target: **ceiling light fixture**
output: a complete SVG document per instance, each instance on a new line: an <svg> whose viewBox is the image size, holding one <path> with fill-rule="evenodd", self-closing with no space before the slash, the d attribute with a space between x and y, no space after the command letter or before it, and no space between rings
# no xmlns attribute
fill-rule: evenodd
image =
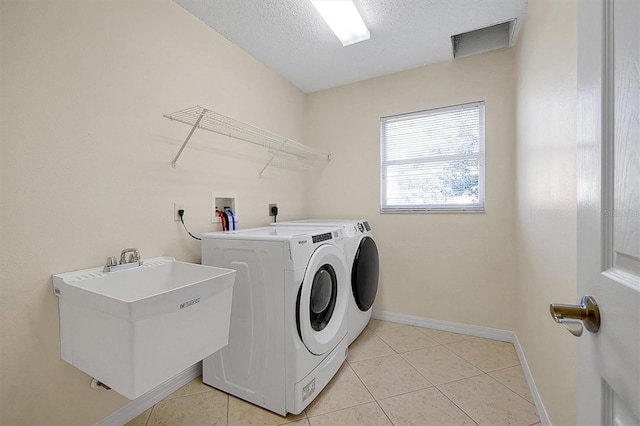
<svg viewBox="0 0 640 426"><path fill-rule="evenodd" d="M344 46L346 46L366 40L370 39L370 33L352 1L350 0L311 0L312 3Z"/></svg>

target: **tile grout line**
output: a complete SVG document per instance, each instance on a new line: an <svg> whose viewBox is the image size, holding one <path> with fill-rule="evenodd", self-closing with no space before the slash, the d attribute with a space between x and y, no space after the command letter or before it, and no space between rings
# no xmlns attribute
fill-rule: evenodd
<svg viewBox="0 0 640 426"><path fill-rule="evenodd" d="M411 367L416 373L422 377L431 385L430 387L436 387L433 383L421 373L409 362L402 356L402 353L407 353L405 352L400 353L392 347L391 347L382 337L375 335L388 345L395 353L397 355ZM357 373L351 364L349 365L352 369L358 378L365 387L369 392L376 402L378 400L371 392L362 379ZM381 358L385 356L392 356L390 355L384 355L376 358ZM404 394L412 392L412 391L401 393ZM433 347L440 346L442 345L430 346ZM427 348L415 349L418 350L425 349ZM419 389L420 390L429 388L429 387L425 388ZM396 326L391 328L397 328ZM360 361L366 361L365 359ZM356 362L361 362L359 361L353 361ZM370 359L375 359L374 357Z"/></svg>
<svg viewBox="0 0 640 426"><path fill-rule="evenodd" d="M305 417L307 421L307 422L310 426L311 423L309 415L307 411L306 406L304 410Z"/></svg>
<svg viewBox="0 0 640 426"><path fill-rule="evenodd" d="M473 418L445 395L443 393L438 387L439 385L433 383L412 364L401 355L401 354L416 351L438 347L442 347L449 351L455 355L460 356L446 346L447 344L438 342L437 345L420 348L403 352L399 352L395 349L373 330L371 330L375 335L385 343L408 364L422 377L432 386L424 388L400 393L399 394L383 398L380 398L380 400L391 398L431 388L435 388L453 404L458 408L477 424L478 424ZM475 375L440 384L452 383L473 377L477 377L483 375L488 375L485 371L476 366L465 358L459 357L480 371L480 373ZM369 392L376 402L379 401L371 392L350 363L348 363L358 378ZM392 329L406 326L407 327L411 327L408 325L401 325L397 327L388 327ZM381 358L385 356L391 356L389 355L383 355L373 358L368 358L370 359ZM470 339L464 339L459 341L475 339L477 337L473 337ZM365 360L354 361L354 362L365 361L369 359L363 359ZM412 326L415 328L421 329L422 327ZM421 333L426 334L421 330ZM456 343L455 341L450 343ZM504 368L510 368L509 366Z"/></svg>
<svg viewBox="0 0 640 426"><path fill-rule="evenodd" d="M487 376L489 379L494 381L524 401L533 406L538 421L528 426L531 426L540 423L539 415L538 415L536 406L513 390L496 379L490 376L488 372L483 372L482 374L450 382L435 386L442 394L461 410L470 418L475 422L479 424L472 416L465 411L457 404L450 398L446 395L444 391L438 387L441 386L448 385L454 383L471 378L475 378L483 376Z"/></svg>
<svg viewBox="0 0 640 426"><path fill-rule="evenodd" d="M501 384L531 404L535 407L535 403L534 403L526 398L518 392L517 392L508 385L505 383L490 375L490 373L494 373L495 372L504 370L515 367L516 366L511 366L513 367L504 367L506 368L496 370L486 373L487 375ZM522 371L522 367L520 364L519 366ZM536 414L537 412L537 406L536 408ZM525 384L526 382L526 377L525 379Z"/></svg>
<svg viewBox="0 0 640 426"><path fill-rule="evenodd" d="M385 329L392 329L405 327L410 328L417 329L425 336L436 343L435 345L399 352L394 348L381 336L373 329L369 328L379 339L392 349L395 353L400 354L419 350L441 346L445 347L453 353L459 356L463 359L482 371L485 371L474 365L469 361L467 359L463 358L451 349L447 347L447 345L459 343L465 341L475 340L476 339L497 340L488 338L484 338L476 336L467 336L458 340L444 343L440 342L433 338L428 335L424 330L427 330L428 328L406 324L401 324L396 327L388 327ZM460 334L441 330L436 331L442 331L447 333Z"/></svg>
<svg viewBox="0 0 640 426"><path fill-rule="evenodd" d="M511 368L518 366L522 371L522 366L519 362L514 365L502 367L491 371L486 371L454 351L446 345L442 345L449 351L467 362L471 365L476 368L482 372L482 374L479 374L465 378L445 383L439 385L435 385L440 392L444 394L439 388L438 386L444 385L457 382L463 380L474 377L479 377L483 375L487 376L489 379L493 380L511 392L516 395L521 399L534 406L535 409L535 404L533 404L521 395L502 382L492 377L489 373L503 370ZM474 419L453 401L447 397L450 401L464 412L471 418ZM536 409L536 416L539 418L538 414Z"/></svg>
<svg viewBox="0 0 640 426"><path fill-rule="evenodd" d="M436 386L435 387L438 392L448 400L457 408L463 413L477 425L480 425L480 422L473 417L468 413L461 407L452 400L452 399ZM474 376L477 377L479 376Z"/></svg>
<svg viewBox="0 0 640 426"><path fill-rule="evenodd" d="M461 359L466 362L474 368L481 372L480 373L465 377L464 377L447 382L438 384L431 382L431 380L419 371L417 372L420 374L435 387L443 384L452 383L469 378L479 376L483 374L488 374L478 367L474 365L470 362L460 357L448 348L442 343L440 346L452 353L454 356L458 356ZM417 370L417 367L416 367L400 353L399 355L410 365ZM411 352L415 352L427 349L434 348L438 346L431 346L426 348L420 349L413 351L404 352L404 354Z"/></svg>
<svg viewBox="0 0 640 426"><path fill-rule="evenodd" d="M517 396L524 401L536 408L535 405L509 387L498 380L489 375L489 372L485 374L492 380L501 385ZM536 416L538 416L537 409L536 410Z"/></svg>
<svg viewBox="0 0 640 426"><path fill-rule="evenodd" d="M355 375L362 385L367 391L374 401L376 401L376 399L374 395L373 395L371 391L367 386L362 379L355 370L351 364L351 363L345 360L347 363L349 367L353 371Z"/></svg>
<svg viewBox="0 0 640 426"><path fill-rule="evenodd" d="M477 425L481 424L473 417L460 407L437 387L440 385L436 385L430 382L426 377L416 370L418 374L425 378L431 385L431 386L425 388L404 392L394 395L378 399L371 394L375 401L385 414L391 423L394 424L391 420L388 415L384 409L379 403L379 401L398 397L399 396L406 395L428 389L434 389L453 404L457 408L463 413ZM452 383L470 378L468 377L445 383L446 384ZM482 373L471 377L477 377L483 375L488 375L484 372L480 372ZM368 389L362 380L356 373L356 374L368 391ZM415 369L416 368L407 361L411 367ZM396 354L401 356L401 354L397 353Z"/></svg>
<svg viewBox="0 0 640 426"><path fill-rule="evenodd" d="M389 416L382 406L379 404L378 400L374 400L375 404L378 406L385 416L389 421L391 425L394 425L394 423Z"/></svg>
<svg viewBox="0 0 640 426"><path fill-rule="evenodd" d="M461 354L458 353L449 347L450 344L448 344L443 345L443 346L454 354L470 364L476 368L487 374L491 372L496 371L503 369L514 367L517 365L521 366L519 358L518 359L517 364L510 365L502 367L497 369L493 369L489 371L485 371L485 369L478 366L470 360L466 358ZM451 343L451 344L458 343L460 342L453 342L455 343ZM486 339L489 340L494 340L492 339ZM516 357L517 355L517 350L516 352ZM515 350L515 345L514 348Z"/></svg>
<svg viewBox="0 0 640 426"><path fill-rule="evenodd" d="M355 370L351 364L351 362L346 359L345 360L345 361L354 373L360 382L364 387L372 398L373 398L373 402L378 406L385 416L388 419L392 426L394 425L393 421L389 418L389 416L379 403L375 396L372 394L370 390L363 381L362 379ZM358 405L362 405L370 403L368 402ZM309 420L308 418L309 424L311 424L310 418ZM356 362L358 361L353 361ZM349 407L352 408L354 407ZM341 410L336 410L339 411Z"/></svg>
<svg viewBox="0 0 640 426"><path fill-rule="evenodd" d="M355 405L348 407L341 408L336 410L316 415L309 417L306 418L310 422L311 419L336 413L352 409L354 408L363 406L369 404L375 403L383 412L387 417L388 419L388 417L382 408L377 404L377 400L373 399L375 400L359 403Z"/></svg>
<svg viewBox="0 0 640 426"><path fill-rule="evenodd" d="M151 408L151 410L145 422L144 426L146 426L148 425L154 410L157 404L154 404Z"/></svg>
<svg viewBox="0 0 640 426"><path fill-rule="evenodd" d="M394 354L389 354L377 355L370 358L365 358L353 360L349 361L351 362L359 362L371 360L381 358L383 357L393 355L398 353L396 352L392 353Z"/></svg>
<svg viewBox="0 0 640 426"><path fill-rule="evenodd" d="M395 395L393 395L378 399L375 400L376 402L381 401L406 395L417 392L419 392L430 389L434 389L437 388L435 385L433 385L423 388L399 393Z"/></svg>
<svg viewBox="0 0 640 426"><path fill-rule="evenodd" d="M212 390L207 390L200 392L196 392L183 395L176 396L170 398L168 397L159 402L158 404L161 402L171 400L175 400L187 397L208 393L212 393L215 391L222 392L226 394L227 393L219 390L220 389L212 388ZM155 403L154 408L156 404Z"/></svg>
<svg viewBox="0 0 640 426"><path fill-rule="evenodd" d="M389 416L389 415L379 403L379 399L374 396L362 379L355 370L351 364L347 361L350 367L358 379L369 393L373 399L373 401L382 411L391 424L394 425L394 423ZM429 380L425 378L426 381L432 385L429 387L435 387ZM422 390L430 388L426 387L428 388L419 389ZM415 391L410 391L415 392L419 390L414 390ZM391 396L390 399L395 396ZM385 399L384 397L380 399ZM418 374L422 375L419 372ZM406 392L405 394L410 392ZM398 355L402 356L396 353ZM398 394L401 395L403 394ZM394 395L397 396L399 395Z"/></svg>

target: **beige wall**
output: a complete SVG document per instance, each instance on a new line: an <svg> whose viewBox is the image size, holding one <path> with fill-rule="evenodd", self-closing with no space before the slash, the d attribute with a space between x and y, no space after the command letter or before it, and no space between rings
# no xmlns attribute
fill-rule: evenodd
<svg viewBox="0 0 640 426"><path fill-rule="evenodd" d="M173 219L173 201L185 202L187 225L195 235L214 228L209 218L212 190L238 196L238 217L243 227L268 224L268 202L278 202L283 220L304 215L304 182L282 169L268 169L262 179L257 178L266 152L204 131L197 132L174 170L169 165L190 128L164 119L161 115L198 104L297 140L303 138L305 95L169 0L139 1L0 1L1 141L1 203L0 364L0 424L93 424L129 402L116 393L89 389L90 377L60 360L57 300L52 293L51 274L96 266L126 247L138 247L145 258L167 254L186 261L200 262L200 247Z"/></svg>
<svg viewBox="0 0 640 426"><path fill-rule="evenodd" d="M559 425L576 424L576 339L550 319L548 305L552 302L576 303L576 175L577 4L576 0L530 0L516 55L518 80L517 87L517 237L518 263L517 320L515 330L523 348L538 389L552 423Z"/></svg>
<svg viewBox="0 0 640 426"><path fill-rule="evenodd" d="M514 233L515 131L515 78L512 48L429 66L311 94L308 98L308 142L331 152L332 160L311 186L309 202L312 215L320 217L363 217L370 221L378 244L381 260L381 280L375 308L383 311L511 330L515 288L515 237ZM380 117L476 101L485 100L486 119L486 213L381 214L379 200L379 135Z"/></svg>
<svg viewBox="0 0 640 426"><path fill-rule="evenodd" d="M242 227L267 224L267 203L278 202L282 220L305 217L364 217L372 223L382 258L380 291L375 307L380 310L517 331L553 424L575 423L575 340L548 317L548 302L575 299L575 0L531 0L518 48L501 50L378 78L306 96L169 0L94 2L31 2L0 0L0 163L0 259L3 275L0 284L0 424L91 424L103 418L129 402L116 393L89 390L89 377L59 359L57 300L51 290L50 274L99 265L126 246L138 246L144 257L171 255L181 260L199 262L199 247L173 219L173 201L186 202L187 224L194 235L214 228L210 221L211 191L237 195ZM379 214L379 119L383 116L480 100L486 102L487 185L486 214ZM198 130L175 170L168 166L190 128L168 120L161 115L198 104L332 152L332 160L325 169L306 175L271 168L258 180L265 154L261 149Z"/></svg>

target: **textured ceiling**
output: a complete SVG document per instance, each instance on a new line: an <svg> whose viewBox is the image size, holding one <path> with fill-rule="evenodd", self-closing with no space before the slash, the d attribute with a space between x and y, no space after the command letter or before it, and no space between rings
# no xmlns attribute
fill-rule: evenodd
<svg viewBox="0 0 640 426"><path fill-rule="evenodd" d="M175 0L178 4L303 91L307 93L435 63L453 59L451 36L515 19L511 39L514 44L528 0L353 0L371 33L371 39L344 48L317 12L309 0Z"/></svg>

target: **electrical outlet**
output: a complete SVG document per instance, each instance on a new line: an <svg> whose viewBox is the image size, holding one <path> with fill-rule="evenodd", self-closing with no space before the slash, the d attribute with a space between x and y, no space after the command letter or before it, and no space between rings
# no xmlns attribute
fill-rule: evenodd
<svg viewBox="0 0 640 426"><path fill-rule="evenodd" d="M277 207L277 204L275 203L271 203L273 204L269 204L269 210L268 214L271 218L273 216L272 209L273 207Z"/></svg>
<svg viewBox="0 0 640 426"><path fill-rule="evenodd" d="M182 202L174 202L174 221L180 221L180 217L178 213L179 210L186 210L185 208L185 204Z"/></svg>

